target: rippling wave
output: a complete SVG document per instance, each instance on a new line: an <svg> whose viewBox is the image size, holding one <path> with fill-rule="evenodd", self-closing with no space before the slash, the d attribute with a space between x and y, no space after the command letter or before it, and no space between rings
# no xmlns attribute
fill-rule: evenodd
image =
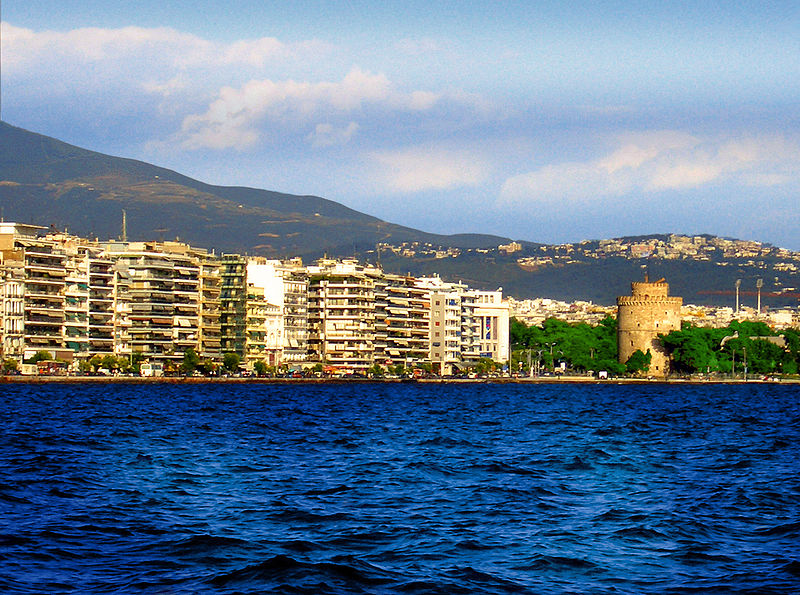
<svg viewBox="0 0 800 595"><path fill-rule="evenodd" d="M69 385L4 385L0 410L0 591L6 593L544 593L583 592L648 593L716 592L781 593L800 592L800 388L786 385L695 386L354 384L350 385Z"/></svg>

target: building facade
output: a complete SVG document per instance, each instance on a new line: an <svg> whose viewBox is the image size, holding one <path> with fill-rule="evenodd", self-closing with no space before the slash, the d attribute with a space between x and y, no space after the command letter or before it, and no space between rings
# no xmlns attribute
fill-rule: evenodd
<svg viewBox="0 0 800 595"><path fill-rule="evenodd" d="M308 317L309 321L309 352L312 359L344 371L364 371L374 364L376 335L375 316L376 309L375 294L375 282L382 272L374 267L361 265L354 261L339 261L323 259L315 265L308 267L309 281Z"/></svg>
<svg viewBox="0 0 800 595"><path fill-rule="evenodd" d="M302 368L322 363L346 372L364 372L374 365L416 366L434 362L443 374L475 363L483 356L500 362L508 359L508 308L500 292L473 291L465 285L384 273L379 267L346 260L323 259L306 267L299 258L283 261L237 255L217 255L179 242L94 241L30 225L0 222L0 346L2 357L23 361L44 350L50 357L70 363L75 367L97 356L115 356L131 361L142 360L177 368L191 349L203 360L220 362L227 352L238 353L248 369L258 362Z"/></svg>

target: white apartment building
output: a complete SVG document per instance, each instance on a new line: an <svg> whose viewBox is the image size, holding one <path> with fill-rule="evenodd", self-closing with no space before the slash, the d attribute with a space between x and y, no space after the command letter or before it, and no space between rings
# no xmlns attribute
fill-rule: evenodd
<svg viewBox="0 0 800 595"><path fill-rule="evenodd" d="M246 365L251 369L257 360L273 366L281 364L283 345L283 319L280 306L272 303L266 298L264 288L248 283L246 294L245 347L244 357Z"/></svg>
<svg viewBox="0 0 800 595"><path fill-rule="evenodd" d="M219 259L212 253L177 242L92 241L56 231L40 238L45 229L37 226L0 222L0 345L3 357L25 360L39 351L48 351L54 358L76 363L96 355L142 356L156 363L179 365L186 351L192 348L201 357L218 361L226 351L240 354L248 368L259 360L272 365L322 362L343 370L364 371L374 364L412 366L430 361L444 374L476 362L483 356L502 362L508 359L508 308L500 292L482 292L435 278L423 279L384 273L380 268L351 261L324 259L309 267L297 259L283 261L232 254Z"/></svg>
<svg viewBox="0 0 800 595"><path fill-rule="evenodd" d="M473 315L477 319L479 331L478 342L479 357L492 359L497 362L507 362L510 356L509 311L508 301L502 301L502 290L492 291L479 291L475 290L476 302Z"/></svg>
<svg viewBox="0 0 800 595"><path fill-rule="evenodd" d="M308 354L308 277L300 259L285 261L229 255L223 258L222 269L221 315L223 351L234 352L245 358L245 363L249 368L257 361L264 361L271 365L306 361Z"/></svg>
<svg viewBox="0 0 800 595"><path fill-rule="evenodd" d="M481 358L488 358L498 362L507 362L509 358L509 313L508 304L502 300L502 291L483 291L471 289L462 284L444 282L438 277L418 279L418 285L430 290L430 359L435 371L444 374L451 374L457 370L475 363Z"/></svg>
<svg viewBox="0 0 800 595"><path fill-rule="evenodd" d="M344 370L363 371L373 365L376 339L375 314L375 280L383 274L378 268L361 265L352 260L338 261L323 259L315 265L307 267L309 278L309 350L313 359Z"/></svg>
<svg viewBox="0 0 800 595"><path fill-rule="evenodd" d="M106 255L116 263L116 278L114 298L115 353L120 356L131 356L135 353L141 354L153 362L179 364L188 348L200 353L200 264L189 246L175 242L110 242L103 245Z"/></svg>
<svg viewBox="0 0 800 595"><path fill-rule="evenodd" d="M1 222L0 227L0 253L2 261L0 267L4 281L3 298L3 356L21 360L32 356L39 351L48 351L52 356L71 362L73 352L65 347L65 306L67 266L67 257L54 242L39 238L38 234L45 228L25 224Z"/></svg>

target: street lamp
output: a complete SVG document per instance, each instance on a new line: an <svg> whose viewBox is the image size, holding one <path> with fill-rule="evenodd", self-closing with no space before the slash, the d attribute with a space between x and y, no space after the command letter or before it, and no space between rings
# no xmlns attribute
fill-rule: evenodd
<svg viewBox="0 0 800 595"><path fill-rule="evenodd" d="M536 364L536 374L537 376L541 374L541 357L545 350L536 350L537 355Z"/></svg>
<svg viewBox="0 0 800 595"><path fill-rule="evenodd" d="M551 368L555 369L554 368L553 361L553 348L556 344L556 342L547 342L549 343L544 343L545 346L549 346L549 349L551 358L550 362L551 364Z"/></svg>
<svg viewBox="0 0 800 595"><path fill-rule="evenodd" d="M743 346L743 367L744 365L743 374L743 378L746 383L747 379L747 366L746 347Z"/></svg>

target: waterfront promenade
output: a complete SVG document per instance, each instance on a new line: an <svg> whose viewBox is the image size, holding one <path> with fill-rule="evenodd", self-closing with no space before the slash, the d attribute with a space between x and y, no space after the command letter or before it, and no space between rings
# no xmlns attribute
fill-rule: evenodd
<svg viewBox="0 0 800 595"><path fill-rule="evenodd" d="M403 379L399 378L351 378L305 377L301 378L247 377L230 376L216 377L173 376L149 377L120 375L116 376L73 376L41 375L35 376L5 375L0 377L0 383L45 384L57 383L80 384L210 384L281 384L298 385L305 384L396 383L445 384L656 384L785 384L800 384L800 377L771 378L767 379L760 376L746 379L714 377L626 378L626 377L603 379L587 376L574 376L570 375L530 377L442 378Z"/></svg>

